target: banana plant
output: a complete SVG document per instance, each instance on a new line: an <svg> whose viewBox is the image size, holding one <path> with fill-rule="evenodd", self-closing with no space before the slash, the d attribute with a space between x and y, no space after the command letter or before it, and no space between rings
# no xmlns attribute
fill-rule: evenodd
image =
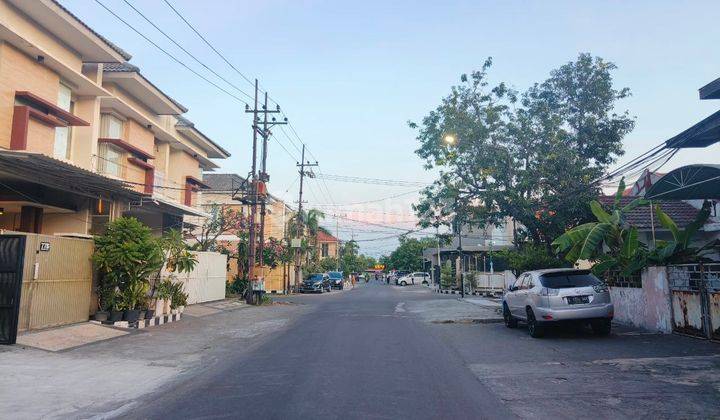
<svg viewBox="0 0 720 420"><path fill-rule="evenodd" d="M625 187L624 179L620 183L610 212L606 211L598 201L591 201L590 208L597 221L578 226L567 231L552 243L556 253L563 254L568 261L574 263L578 260L589 260L595 263L592 270L597 274L603 274L608 271L616 271L626 277L645 266L646 254L645 246L639 241L637 229L626 224L625 219L628 213L637 207L648 204L646 200L639 198L622 207L621 197Z"/></svg>
<svg viewBox="0 0 720 420"><path fill-rule="evenodd" d="M649 256L650 260L657 264L682 263L696 262L704 259L704 255L718 250L718 240L712 241L700 247L692 247L691 244L693 239L709 218L711 211L711 202L705 201L701 209L694 220L682 231L672 219L672 218L663 211L659 205L655 205L655 213L661 226L671 232L673 239L670 241L657 241L656 247Z"/></svg>

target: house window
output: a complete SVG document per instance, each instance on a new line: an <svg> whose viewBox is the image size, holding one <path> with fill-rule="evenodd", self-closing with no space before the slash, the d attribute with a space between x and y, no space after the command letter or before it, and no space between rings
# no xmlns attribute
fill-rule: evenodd
<svg viewBox="0 0 720 420"><path fill-rule="evenodd" d="M114 176L119 178L122 177L122 166L121 161L123 154L123 150L109 143L100 143L98 150L98 168L99 172L108 175Z"/></svg>
<svg viewBox="0 0 720 420"><path fill-rule="evenodd" d="M119 118L114 115L110 114L102 114L101 119L101 131L100 136L101 138L122 139L123 135L124 127L124 122Z"/></svg>
<svg viewBox="0 0 720 420"><path fill-rule="evenodd" d="M95 199L92 203L91 216L90 234L95 235L100 235L105 233L107 226L110 221L112 202L101 199Z"/></svg>
<svg viewBox="0 0 720 420"><path fill-rule="evenodd" d="M323 258L325 258L329 256L329 245L328 243L325 243L321 244L321 254Z"/></svg>
<svg viewBox="0 0 720 420"><path fill-rule="evenodd" d="M55 130L55 137L53 154L55 158L64 159L70 159L71 137L71 127L57 127ZM59 88L58 101L57 106L66 111L71 112L73 111L72 92L71 88L66 85L61 83Z"/></svg>

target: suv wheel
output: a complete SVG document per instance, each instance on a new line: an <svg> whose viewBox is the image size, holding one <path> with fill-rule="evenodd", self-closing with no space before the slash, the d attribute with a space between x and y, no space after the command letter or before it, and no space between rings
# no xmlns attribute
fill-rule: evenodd
<svg viewBox="0 0 720 420"><path fill-rule="evenodd" d="M527 308L527 317L528 331L531 337L535 338L539 338L544 335L544 331L543 327L539 325L533 312L531 308Z"/></svg>
<svg viewBox="0 0 720 420"><path fill-rule="evenodd" d="M423 281L422 284L423 285L427 286L429 284L428 281Z"/></svg>
<svg viewBox="0 0 720 420"><path fill-rule="evenodd" d="M518 324L518 321L512 316L508 307L506 303L503 303L503 316L504 322L507 328L517 328Z"/></svg>
<svg viewBox="0 0 720 420"><path fill-rule="evenodd" d="M606 336L610 334L611 330L611 322L608 318L603 320L597 320L591 322L591 327L594 333L599 336Z"/></svg>
<svg viewBox="0 0 720 420"><path fill-rule="evenodd" d="M401 286L407 286L407 283L404 281L402 281L401 284Z"/></svg>

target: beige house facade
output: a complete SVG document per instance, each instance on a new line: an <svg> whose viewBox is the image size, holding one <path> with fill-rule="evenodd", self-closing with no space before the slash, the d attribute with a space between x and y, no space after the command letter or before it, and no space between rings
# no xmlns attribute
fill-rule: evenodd
<svg viewBox="0 0 720 420"><path fill-rule="evenodd" d="M212 160L227 158L230 154L206 136L181 115L188 110L143 76L139 68L128 63L131 56L95 32L54 0L0 0L0 229L42 234L85 237L102 232L107 222L122 215L133 215L159 233L170 228L181 228L187 216L204 216L201 200L203 187L202 174L218 167Z"/></svg>

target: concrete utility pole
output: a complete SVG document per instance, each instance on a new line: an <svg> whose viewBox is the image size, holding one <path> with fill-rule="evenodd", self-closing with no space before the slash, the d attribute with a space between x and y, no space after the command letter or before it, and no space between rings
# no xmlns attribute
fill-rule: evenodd
<svg viewBox="0 0 720 420"><path fill-rule="evenodd" d="M247 303L253 303L253 293L258 287L259 280L264 279L264 262L263 258L265 235L265 221L267 193L266 183L270 180L267 171L268 141L271 134L269 128L274 125L281 124L287 124L287 121L279 122L274 118L269 123L268 114L281 113L279 105L275 110L269 110L267 106L268 94L264 93L264 103L262 109L258 109L258 82L256 78L255 82L254 105L253 110L246 106L245 113L253 113L253 141L252 166L246 193L240 200L250 206L249 242L248 263L248 276L251 286L246 293L246 299ZM258 133L262 138L261 166L259 175L257 169L257 147ZM257 226L257 204L260 204L259 248L256 240ZM260 255L260 278L255 274L255 265L258 247ZM259 113L263 114L262 127L259 127Z"/></svg>
<svg viewBox="0 0 720 420"><path fill-rule="evenodd" d="M258 99L258 82L255 78L254 99L254 106L252 110L246 109L246 112L252 112L253 116L252 126L253 134L252 163L250 176L250 180L248 193L250 202L249 244L248 261L248 276L249 284L252 285L255 280L255 264L256 258L255 239L257 203L257 133L258 129L257 125L258 119L257 115ZM253 297L253 287L248 287L246 294L246 303L252 303Z"/></svg>
<svg viewBox="0 0 720 420"><path fill-rule="evenodd" d="M300 168L299 172L300 180L299 188L298 211L296 219L297 224L296 229L296 233L300 236L297 239L301 240L304 235L304 225L302 209L303 202L302 198L303 194L304 178L306 174L305 169L307 167L319 166L317 162L313 164L305 161L305 146L303 143L302 148L301 157L301 161L295 165ZM298 289L301 282L301 248L299 245L295 251L295 285Z"/></svg>

